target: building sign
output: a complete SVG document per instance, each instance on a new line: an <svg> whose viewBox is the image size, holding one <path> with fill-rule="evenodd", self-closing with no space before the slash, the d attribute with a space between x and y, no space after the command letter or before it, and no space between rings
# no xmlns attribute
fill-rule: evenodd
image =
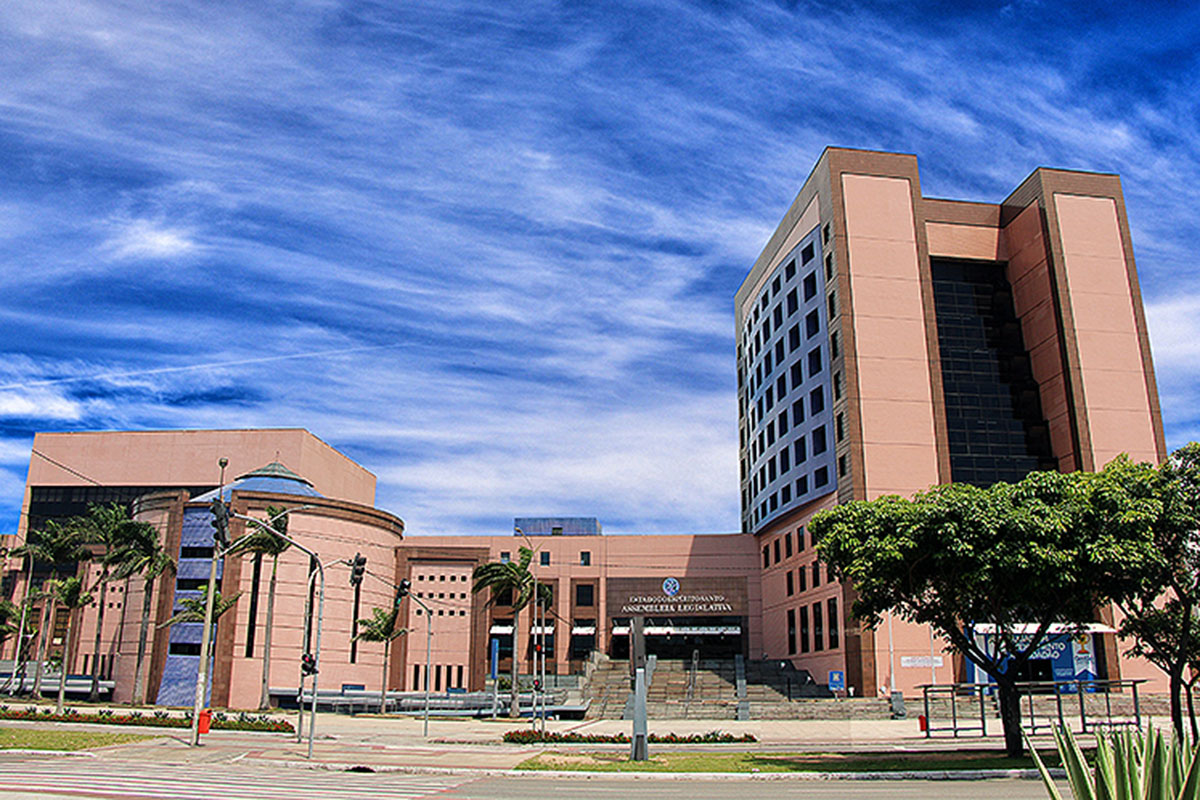
<svg viewBox="0 0 1200 800"><path fill-rule="evenodd" d="M664 580L632 578L611 579L607 581L608 616L613 617L646 616L745 616L748 612L747 592L744 578L717 579L713 578L670 578Z"/></svg>
<svg viewBox="0 0 1200 800"><path fill-rule="evenodd" d="M935 655L933 656L901 656L901 667L906 668L919 668L944 667L944 661L943 656Z"/></svg>

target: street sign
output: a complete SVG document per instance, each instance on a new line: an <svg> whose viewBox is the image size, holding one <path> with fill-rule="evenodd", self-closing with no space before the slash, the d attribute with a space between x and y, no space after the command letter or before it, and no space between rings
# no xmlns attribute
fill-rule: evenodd
<svg viewBox="0 0 1200 800"><path fill-rule="evenodd" d="M490 651L490 678L494 681L497 679L499 655L499 640L492 637Z"/></svg>
<svg viewBox="0 0 1200 800"><path fill-rule="evenodd" d="M829 671L828 676L828 688L832 691L844 691L846 687L844 671Z"/></svg>

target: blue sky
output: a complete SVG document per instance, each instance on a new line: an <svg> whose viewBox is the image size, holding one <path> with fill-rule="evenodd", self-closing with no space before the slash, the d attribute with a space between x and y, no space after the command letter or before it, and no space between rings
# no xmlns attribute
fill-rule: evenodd
<svg viewBox="0 0 1200 800"><path fill-rule="evenodd" d="M1199 438L1200 274L1193 255L1200 250L1199 11L1195 6L1037 3L568 3L112 2L17 0L0 6L0 518L15 527L33 430L305 426L378 474L378 504L405 518L412 533L505 532L516 515L597 515L610 531L733 531L738 527L732 295L824 147L834 145L916 152L926 195L998 202L1037 165L1121 173L1151 329L1169 446Z"/></svg>

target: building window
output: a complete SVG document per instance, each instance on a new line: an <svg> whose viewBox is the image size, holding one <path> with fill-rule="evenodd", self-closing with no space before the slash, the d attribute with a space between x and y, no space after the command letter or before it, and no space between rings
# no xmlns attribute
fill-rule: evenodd
<svg viewBox="0 0 1200 800"><path fill-rule="evenodd" d="M772 295L777 295L781 289L781 278L777 275L772 282Z"/></svg>
<svg viewBox="0 0 1200 800"><path fill-rule="evenodd" d="M767 460L767 467L768 483L773 481L777 478L776 467L776 458L773 456Z"/></svg>
<svg viewBox="0 0 1200 800"><path fill-rule="evenodd" d="M776 385L776 393L779 398L783 398L787 392L787 386L786 373L781 375L777 378Z"/></svg>
<svg viewBox="0 0 1200 800"><path fill-rule="evenodd" d="M804 301L809 301L815 297L817 293L817 286L816 273L813 272L804 277L803 283Z"/></svg>
<svg viewBox="0 0 1200 800"><path fill-rule="evenodd" d="M787 614L787 636L788 654L793 656L796 652L796 618L794 609L788 609Z"/></svg>
<svg viewBox="0 0 1200 800"><path fill-rule="evenodd" d="M802 525L796 532L797 552L799 553L805 551L805 529Z"/></svg>
<svg viewBox="0 0 1200 800"><path fill-rule="evenodd" d="M784 543L784 558L791 558L793 554L791 532L785 532L783 537Z"/></svg>
<svg viewBox="0 0 1200 800"><path fill-rule="evenodd" d="M839 334L837 332L833 332L830 337L831 353L831 358L835 359L839 356L840 352Z"/></svg>
<svg viewBox="0 0 1200 800"><path fill-rule="evenodd" d="M595 587L591 584L577 584L575 602L576 606L581 607L590 607L594 605L594 595Z"/></svg>
<svg viewBox="0 0 1200 800"><path fill-rule="evenodd" d="M780 491L780 499L782 504L786 504L790 502L791 498L791 488L790 484L782 487Z"/></svg>
<svg viewBox="0 0 1200 800"><path fill-rule="evenodd" d="M508 551L501 551L500 555L500 559L501 563L509 563L511 559L511 553Z"/></svg>
<svg viewBox="0 0 1200 800"><path fill-rule="evenodd" d="M781 544L780 539L776 538L773 544L774 560L775 565L779 563L781 556Z"/></svg>
<svg viewBox="0 0 1200 800"><path fill-rule="evenodd" d="M463 671L464 669L462 665L458 665L456 668L456 684L457 688L464 688L463 683Z"/></svg>
<svg viewBox="0 0 1200 800"><path fill-rule="evenodd" d="M783 409L779 415L777 424L779 436L781 436L787 433L788 429L788 413L786 409Z"/></svg>
<svg viewBox="0 0 1200 800"><path fill-rule="evenodd" d="M776 363L781 363L785 356L785 349L783 340L781 339L775 343L775 357Z"/></svg>
<svg viewBox="0 0 1200 800"><path fill-rule="evenodd" d="M838 461L839 471L839 477L845 477L848 473L848 456L844 454L839 457Z"/></svg>
<svg viewBox="0 0 1200 800"><path fill-rule="evenodd" d="M775 426L773 422L769 422L766 427L766 442L767 446L773 445L775 440Z"/></svg>
<svg viewBox="0 0 1200 800"><path fill-rule="evenodd" d="M590 551L580 551L580 566L591 566L591 555Z"/></svg>
<svg viewBox="0 0 1200 800"><path fill-rule="evenodd" d="M808 481L807 476L802 476L796 480L796 492L798 497L802 496L808 492Z"/></svg>
<svg viewBox="0 0 1200 800"><path fill-rule="evenodd" d="M790 280L795 277L796 269L796 263L793 259L793 261L789 262L785 268L785 279Z"/></svg>
<svg viewBox="0 0 1200 800"><path fill-rule="evenodd" d="M827 449L827 435L825 426L821 425L811 431L812 443L812 451L814 455L822 453Z"/></svg>
<svg viewBox="0 0 1200 800"><path fill-rule="evenodd" d="M822 234L824 243L829 243L831 236L831 223L826 223L823 227L823 232Z"/></svg>
<svg viewBox="0 0 1200 800"><path fill-rule="evenodd" d="M412 689L416 690L420 689L420 664L414 664L413 669L413 684Z"/></svg>
<svg viewBox="0 0 1200 800"><path fill-rule="evenodd" d="M837 307L836 292L830 292L828 299L828 318L833 320L837 315Z"/></svg>
<svg viewBox="0 0 1200 800"><path fill-rule="evenodd" d="M786 571L786 595L790 597L794 594L794 576L791 570Z"/></svg>
<svg viewBox="0 0 1200 800"><path fill-rule="evenodd" d="M822 605L819 602L812 605L813 629L813 647L814 651L820 651L824 649L824 638Z"/></svg>
<svg viewBox="0 0 1200 800"><path fill-rule="evenodd" d="M540 554L540 566L550 566L550 553L547 551L542 551Z"/></svg>
<svg viewBox="0 0 1200 800"><path fill-rule="evenodd" d="M797 465L802 463L807 459L806 446L806 436L799 436L793 444L794 461Z"/></svg>
<svg viewBox="0 0 1200 800"><path fill-rule="evenodd" d="M808 368L809 376L812 377L819 373L822 368L821 352L819 347L808 353Z"/></svg>
<svg viewBox="0 0 1200 800"><path fill-rule="evenodd" d="M796 290L793 289L788 292L786 299L787 312L789 316L798 310L798 298Z"/></svg>
<svg viewBox="0 0 1200 800"><path fill-rule="evenodd" d="M810 413L815 415L823 411L825 406L825 401L822 387L818 387L810 392Z"/></svg>
<svg viewBox="0 0 1200 800"><path fill-rule="evenodd" d="M808 653L810 649L809 638L809 614L807 605L799 608L799 617L800 653Z"/></svg>
<svg viewBox="0 0 1200 800"><path fill-rule="evenodd" d="M812 584L813 588L817 588L820 584L820 562L815 561L811 564L812 580Z"/></svg>
<svg viewBox="0 0 1200 800"><path fill-rule="evenodd" d="M790 455L788 450L785 448L779 452L779 464L780 474L784 474L790 470Z"/></svg>
<svg viewBox="0 0 1200 800"><path fill-rule="evenodd" d="M799 324L793 326L789 329L788 336L788 345L790 350L794 351L800 347L801 338Z"/></svg>
<svg viewBox="0 0 1200 800"><path fill-rule="evenodd" d="M825 260L825 272L827 281L831 281L833 276L833 255L831 253L826 255Z"/></svg>
<svg viewBox="0 0 1200 800"><path fill-rule="evenodd" d="M837 414L835 419L836 437L836 441L840 442L844 440L845 434L844 414L841 413Z"/></svg>
<svg viewBox="0 0 1200 800"><path fill-rule="evenodd" d="M802 365L799 361L792 365L790 369L793 387L799 386L803 380Z"/></svg>
<svg viewBox="0 0 1200 800"><path fill-rule="evenodd" d="M803 397L792 404L792 424L797 425L803 422L805 418L804 405Z"/></svg>
<svg viewBox="0 0 1200 800"><path fill-rule="evenodd" d="M801 264L805 265L814 258L815 254L814 244L811 242L803 247L801 254Z"/></svg>
<svg viewBox="0 0 1200 800"><path fill-rule="evenodd" d="M769 375L773 367L772 355L769 349L764 357L761 365L763 372L763 374L769 377Z"/></svg>
<svg viewBox="0 0 1200 800"><path fill-rule="evenodd" d="M813 474L814 486L817 488L825 486L829 480L827 467L822 466L816 469Z"/></svg>
<svg viewBox="0 0 1200 800"><path fill-rule="evenodd" d="M770 558L769 545L764 545L762 550L763 560L763 569L769 568L770 564Z"/></svg>
<svg viewBox="0 0 1200 800"><path fill-rule="evenodd" d="M839 645L839 621L837 613L837 598L830 598L827 600L828 622L828 635L829 649L837 649Z"/></svg>
<svg viewBox="0 0 1200 800"><path fill-rule="evenodd" d="M819 331L819 310L813 310L806 316L805 321L806 337L810 338L816 335Z"/></svg>
<svg viewBox="0 0 1200 800"><path fill-rule="evenodd" d="M796 574L800 593L807 591L807 570L803 567L796 569Z"/></svg>
<svg viewBox="0 0 1200 800"><path fill-rule="evenodd" d="M833 374L833 393L835 401L841 399L842 395L842 374L840 371Z"/></svg>

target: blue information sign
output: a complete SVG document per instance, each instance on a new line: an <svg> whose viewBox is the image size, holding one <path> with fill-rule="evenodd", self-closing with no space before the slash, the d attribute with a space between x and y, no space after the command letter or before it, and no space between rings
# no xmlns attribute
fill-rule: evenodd
<svg viewBox="0 0 1200 800"><path fill-rule="evenodd" d="M828 676L828 688L832 691L845 691L845 676L844 671L829 671Z"/></svg>
<svg viewBox="0 0 1200 800"><path fill-rule="evenodd" d="M492 638L490 652L490 677L493 681L497 679L499 655L499 640L496 638Z"/></svg>

